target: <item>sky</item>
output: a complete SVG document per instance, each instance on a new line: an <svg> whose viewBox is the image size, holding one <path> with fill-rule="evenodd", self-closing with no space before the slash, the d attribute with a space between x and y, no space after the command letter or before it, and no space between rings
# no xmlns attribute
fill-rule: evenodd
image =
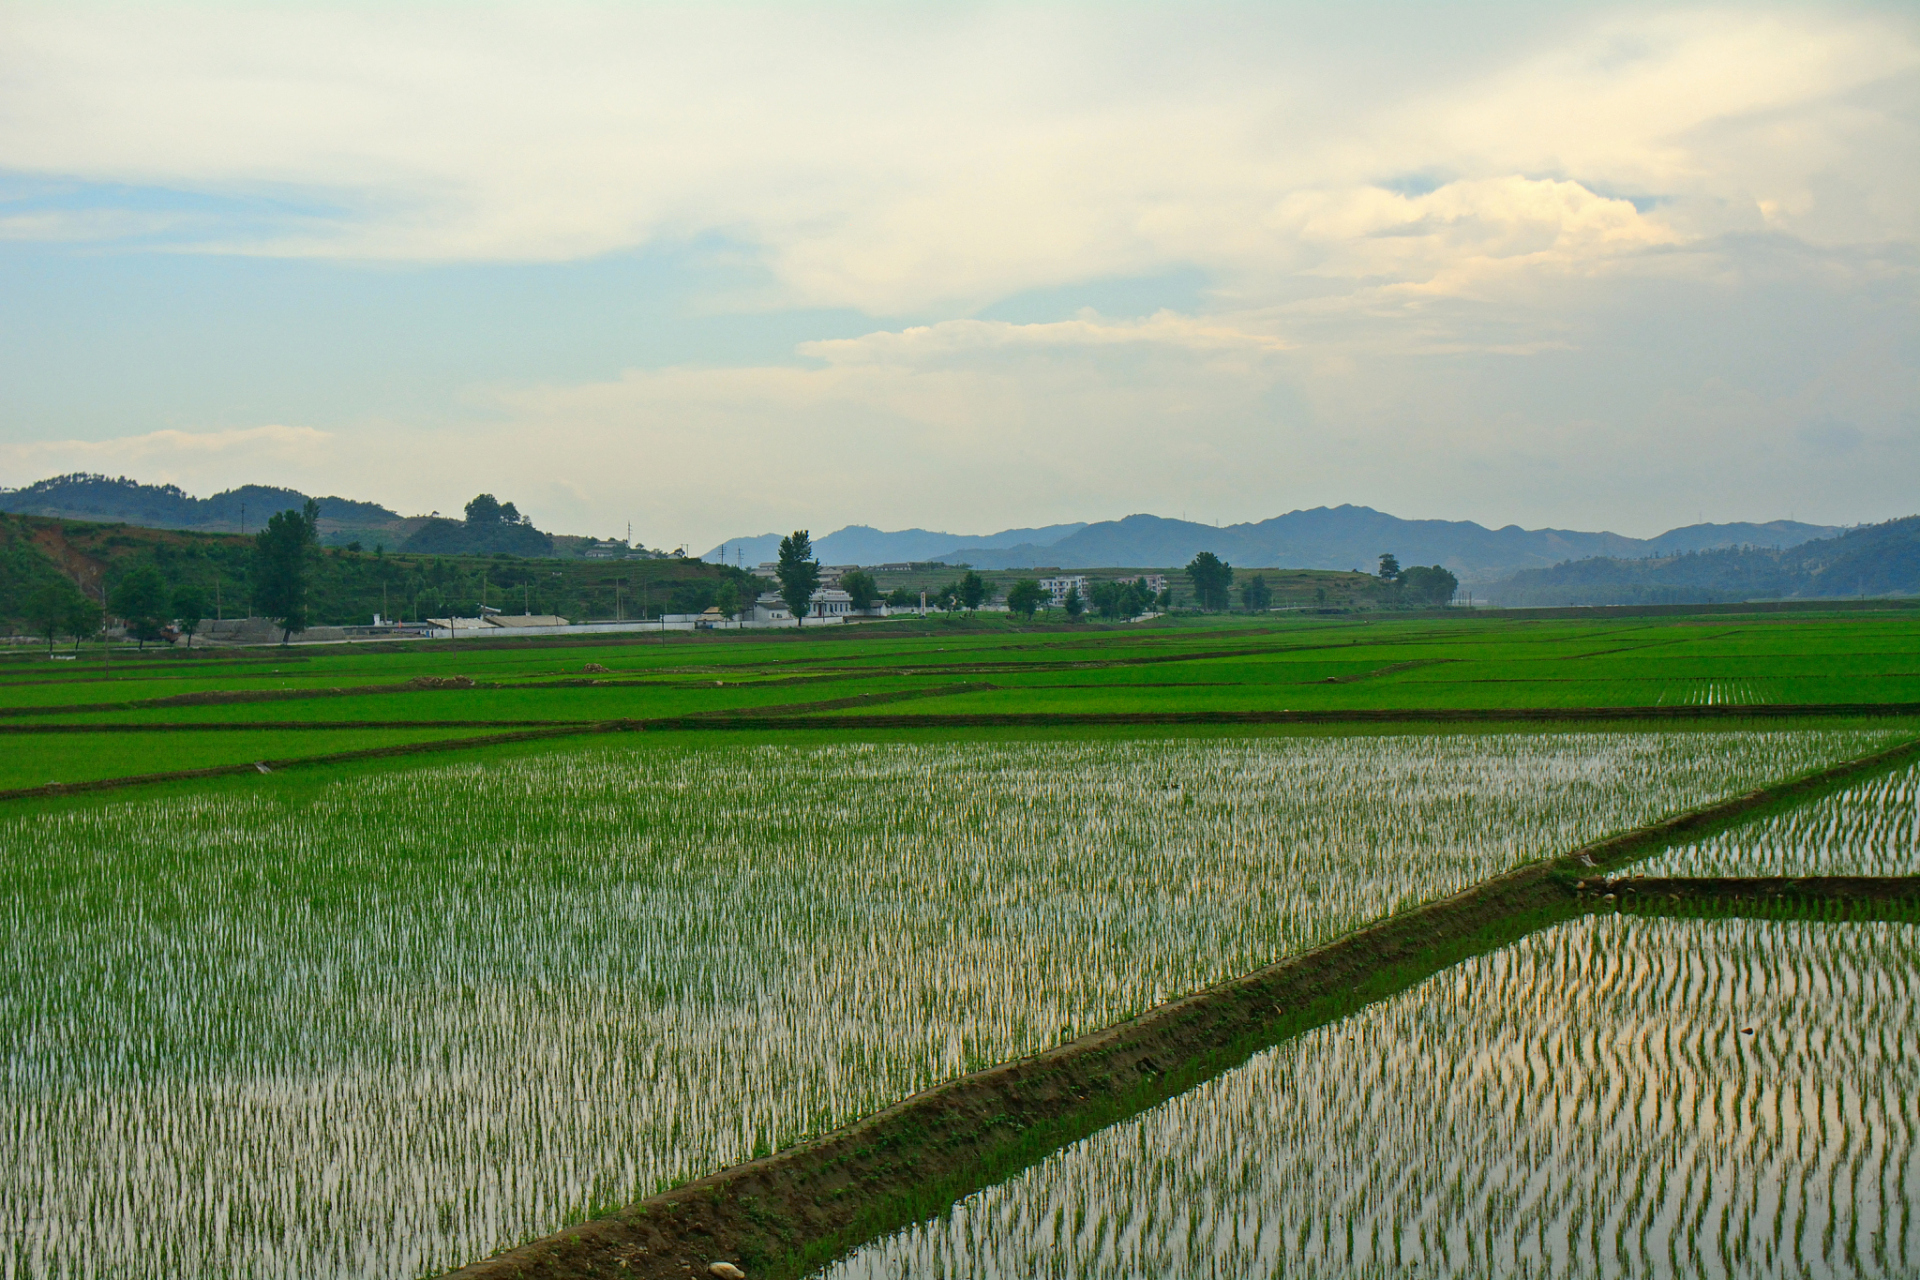
<svg viewBox="0 0 1920 1280"><path fill-rule="evenodd" d="M1875 521L1920 510L1920 16L1910 5L1413 3L791 4L102 4L13 0L0 8L0 486L82 469L179 484L196 495L254 482L382 502L407 514L455 510L479 490L516 502L541 528L701 549L732 536L856 523L975 532L1145 512L1225 524L1351 501L1402 515L1651 534L1700 520Z"/></svg>

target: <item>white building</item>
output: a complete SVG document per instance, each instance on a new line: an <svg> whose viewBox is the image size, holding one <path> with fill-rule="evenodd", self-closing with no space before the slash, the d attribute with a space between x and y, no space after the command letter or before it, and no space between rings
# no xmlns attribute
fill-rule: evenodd
<svg viewBox="0 0 1920 1280"><path fill-rule="evenodd" d="M857 565L820 565L820 585L824 587L837 587L845 574L853 572L862 567ZM778 562L764 562L751 571L756 576L770 580L777 580Z"/></svg>
<svg viewBox="0 0 1920 1280"><path fill-rule="evenodd" d="M852 609L851 596L846 592L834 587L820 587L812 593L807 619L843 619L848 616L868 616L876 611L863 612ZM776 622L790 619L793 615L778 592L765 592L758 597L751 612L751 622ZM876 606L880 616L884 616L884 606Z"/></svg>
<svg viewBox="0 0 1920 1280"><path fill-rule="evenodd" d="M428 618L427 625L441 629L456 632L470 632L508 630L535 628L547 629L569 625L566 618L553 615L507 615L487 607L480 618Z"/></svg>
<svg viewBox="0 0 1920 1280"><path fill-rule="evenodd" d="M1083 604L1088 603L1089 585L1085 574L1044 578L1040 580L1040 588L1049 594L1050 599L1049 608L1063 608L1069 591L1077 591L1079 598Z"/></svg>

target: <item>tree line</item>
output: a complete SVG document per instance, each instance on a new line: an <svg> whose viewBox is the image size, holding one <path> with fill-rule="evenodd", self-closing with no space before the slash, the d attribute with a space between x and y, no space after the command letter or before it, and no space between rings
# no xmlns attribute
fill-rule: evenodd
<svg viewBox="0 0 1920 1280"><path fill-rule="evenodd" d="M64 634L77 642L97 635L111 618L125 621L128 636L143 645L174 633L192 638L213 617L264 616L280 628L283 641L314 625L369 621L373 613L417 619L479 612L482 605L571 616L655 616L664 612L700 612L730 588L751 598L753 578L742 570L690 561L580 563L531 560L498 553L488 558L455 558L320 547L313 504L275 514L254 537L116 530L113 526L67 524L68 550L107 564L101 587L84 590L33 540L50 522L0 515L0 617L51 643Z"/></svg>

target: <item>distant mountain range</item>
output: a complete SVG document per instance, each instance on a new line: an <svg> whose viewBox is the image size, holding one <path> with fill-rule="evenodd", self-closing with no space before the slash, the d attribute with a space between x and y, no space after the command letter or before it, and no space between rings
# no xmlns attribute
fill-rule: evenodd
<svg viewBox="0 0 1920 1280"><path fill-rule="evenodd" d="M1441 564L1467 584L1493 584L1477 594L1516 604L1598 603L1693 593L1687 600L1835 593L1835 583L1864 584L1858 590L1910 591L1898 534L1872 534L1901 524L1852 531L1788 521L1690 525L1644 540L1607 532L1486 527L1467 521L1406 520L1365 507L1347 505L1294 511L1267 520L1224 527L1146 515L1095 523L1066 523L971 536L921 529L886 531L854 524L815 540L815 555L828 564L965 563L981 569L1180 567L1205 550L1241 567L1374 570L1381 553L1392 553L1404 565ZM248 484L200 500L171 485L148 485L124 478L75 473L0 492L0 510L59 518L214 532L256 532L272 513L305 504L308 495L286 488ZM434 554L582 555L589 539L544 534L524 523L466 521L400 514L379 504L330 496L318 498L322 541L334 546L354 541ZM731 540L703 557L751 566L777 558L779 533Z"/></svg>
<svg viewBox="0 0 1920 1280"><path fill-rule="evenodd" d="M1920 594L1920 516L1847 530L1834 537L1802 542L1787 548L1741 546L1642 558L1589 558L1568 561L1548 568L1524 570L1488 586L1480 593L1490 604L1508 606L1710 603L1768 599L1903 595Z"/></svg>
<svg viewBox="0 0 1920 1280"><path fill-rule="evenodd" d="M1402 564L1441 564L1467 582L1489 581L1522 570L1593 557L1668 556L1721 547L1752 545L1784 548L1842 532L1839 528L1791 522L1700 524L1677 528L1651 539L1556 529L1489 528L1467 521L1405 520L1360 505L1295 511L1263 521L1220 527L1142 514L1099 523L1016 530L971 539L918 529L890 533L855 525L816 540L817 556L827 563L870 564L909 561L963 562L981 569L1136 567L1181 567L1202 551L1210 551L1231 563L1251 567L1374 570L1382 553L1393 553ZM775 559L780 535L770 534L723 543L728 559L751 565ZM715 547L705 558L719 560L722 548Z"/></svg>
<svg viewBox="0 0 1920 1280"><path fill-rule="evenodd" d="M1048 545L1089 527L1084 522L1008 530L975 538L918 528L887 532L863 525L851 525L812 541L815 556L823 563L857 565L945 561L979 549L1003 547L1010 544ZM774 533L734 539L710 550L702 558L716 563L722 559L747 567L776 560L783 534Z"/></svg>

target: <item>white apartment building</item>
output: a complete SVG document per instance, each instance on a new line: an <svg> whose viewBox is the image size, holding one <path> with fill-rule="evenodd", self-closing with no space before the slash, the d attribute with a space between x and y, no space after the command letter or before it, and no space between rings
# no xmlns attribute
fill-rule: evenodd
<svg viewBox="0 0 1920 1280"><path fill-rule="evenodd" d="M1089 584L1085 574L1044 578L1040 580L1040 588L1049 594L1050 599L1049 608L1063 608L1069 591L1076 591L1083 604L1088 602Z"/></svg>
<svg viewBox="0 0 1920 1280"><path fill-rule="evenodd" d="M1040 586L1050 597L1050 608L1062 608L1068 591L1077 589L1082 602L1091 607L1090 592L1090 581L1086 575L1065 575L1040 579ZM1156 595L1167 589L1167 576L1163 574L1141 574L1116 580L1129 583L1144 579L1149 591Z"/></svg>

